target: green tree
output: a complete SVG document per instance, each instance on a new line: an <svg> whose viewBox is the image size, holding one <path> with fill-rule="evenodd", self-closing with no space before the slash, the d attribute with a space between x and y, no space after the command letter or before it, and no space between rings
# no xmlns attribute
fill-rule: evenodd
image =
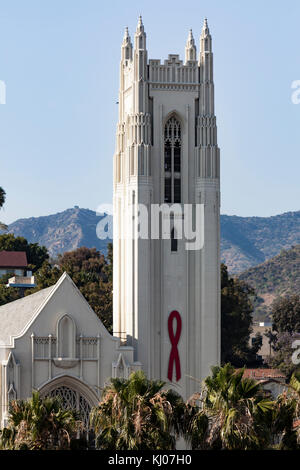
<svg viewBox="0 0 300 470"><path fill-rule="evenodd" d="M294 427L295 414L296 406L296 399L285 392L278 396L275 405L273 412L272 421L272 426L271 430L274 440L274 448L281 450L295 450L298 448L297 437L297 432Z"/></svg>
<svg viewBox="0 0 300 470"><path fill-rule="evenodd" d="M272 355L265 360L270 367L279 369L282 373L283 372L289 379L295 371L299 370L299 365L293 363L292 358L294 351L293 345L294 341L300 339L300 334L291 334L287 332L283 333L278 333L272 336L271 342L272 348Z"/></svg>
<svg viewBox="0 0 300 470"><path fill-rule="evenodd" d="M25 400L12 400L9 407L9 415L8 426L1 431L0 440L0 445L2 449L30 450L48 450L69 449L72 441L76 436L77 431L82 428L82 424L78 418L77 412L73 410L63 408L59 398L41 398L38 392L33 392L31 399Z"/></svg>
<svg viewBox="0 0 300 470"><path fill-rule="evenodd" d="M189 441L193 444L193 449L210 449L243 450L264 449L268 447L271 438L269 430L270 417L274 407L274 403L266 398L258 383L252 379L243 378L244 369L237 370L230 364L226 364L224 367L212 367L212 375L204 380L202 393L194 398L199 400L200 405L193 417L193 423L190 427Z"/></svg>
<svg viewBox="0 0 300 470"><path fill-rule="evenodd" d="M49 257L48 252L46 247L40 246L36 243L30 243L23 237L15 237L14 234L2 234L0 237L0 250L15 251L25 251L26 253L28 263L30 268L34 271L38 270L42 265Z"/></svg>
<svg viewBox="0 0 300 470"><path fill-rule="evenodd" d="M94 248L81 247L77 249L63 254L58 257L57 262L53 267L47 260L36 273L36 278L37 288L27 293L30 294L44 288L55 284L63 272L67 272L107 329L112 332L112 245L108 246L108 255L107 259L98 251Z"/></svg>
<svg viewBox="0 0 300 470"><path fill-rule="evenodd" d="M294 426L295 420L299 420L300 410L300 372L294 372L287 386L287 390L280 395L278 397L275 404L276 405L273 411L272 432L274 436L277 436L276 448L283 450L299 450L300 446L300 431Z"/></svg>
<svg viewBox="0 0 300 470"><path fill-rule="evenodd" d="M36 292L40 290L54 285L59 279L63 272L59 266L57 265L52 266L48 261L44 261L41 267L35 274L35 281L37 285L36 289L31 289L27 291L26 296Z"/></svg>
<svg viewBox="0 0 300 470"><path fill-rule="evenodd" d="M297 294L291 296L281 297L273 301L271 308L273 324L272 326L272 330L266 334L273 349L273 353L267 360L268 364L272 367L278 368L289 377L296 371L299 370L299 365L293 363L292 358L294 350L292 346L295 340L299 340L300 334L300 296Z"/></svg>
<svg viewBox="0 0 300 470"><path fill-rule="evenodd" d="M231 278L228 274L227 268L223 263L221 266L221 359L223 364L229 362L238 367L246 365L255 364L256 360L256 355L262 344L262 338L257 336L252 347L249 346L249 338L252 331L252 317L253 307L251 299L254 295L254 290L246 283L236 278Z"/></svg>
<svg viewBox="0 0 300 470"><path fill-rule="evenodd" d="M61 270L67 272L71 277L97 315L98 315L105 327L110 331L112 330L112 266L110 260L112 260L112 252L110 247L109 252L109 260L106 260L103 254L102 254L94 248L81 247L71 252L67 252L60 256L58 262Z"/></svg>
<svg viewBox="0 0 300 470"><path fill-rule="evenodd" d="M128 380L122 379L111 379L111 384L106 387L99 406L93 409L91 415L91 422L96 434L96 445L98 449L117 450L174 450L176 439L180 434L183 426L184 404L180 396L172 390L162 390L164 382L157 380L148 380L142 371L132 373Z"/></svg>
<svg viewBox="0 0 300 470"><path fill-rule="evenodd" d="M6 193L5 192L1 186L0 189L0 208L3 207L5 200ZM0 230L6 230L7 228L7 227L4 223L0 222Z"/></svg>
<svg viewBox="0 0 300 470"><path fill-rule="evenodd" d="M272 310L272 314L273 330L280 333L286 332L291 334L294 333L300 333L300 294L295 294L290 296L282 297L277 298L272 304L271 308Z"/></svg>
<svg viewBox="0 0 300 470"><path fill-rule="evenodd" d="M6 287L7 282L9 277L11 277L11 274L8 274L1 277L0 278L0 306L12 301L16 300L20 298L20 294L18 289L11 287Z"/></svg>

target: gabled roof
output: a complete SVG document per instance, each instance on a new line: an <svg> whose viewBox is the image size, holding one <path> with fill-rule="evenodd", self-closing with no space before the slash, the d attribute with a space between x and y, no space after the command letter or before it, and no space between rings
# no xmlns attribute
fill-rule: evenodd
<svg viewBox="0 0 300 470"><path fill-rule="evenodd" d="M4 251L0 251L0 267L3 268L5 267L26 268L28 265L27 259L26 252L22 251L8 251L2 250Z"/></svg>
<svg viewBox="0 0 300 470"><path fill-rule="evenodd" d="M26 326L34 316L37 311L55 287L55 285L37 292L1 306L0 307L0 345L7 345L11 344L11 337L20 335Z"/></svg>
<svg viewBox="0 0 300 470"><path fill-rule="evenodd" d="M93 313L99 323L99 327L102 333L110 337L111 336L84 297L80 291L66 272L64 272L57 282L53 286L46 288L22 298L4 305L0 307L0 348L5 346L9 347L14 346L14 339L23 336L31 325L59 288L65 282L74 288L74 290L82 299L87 308ZM120 339L112 337L113 340L118 341Z"/></svg>

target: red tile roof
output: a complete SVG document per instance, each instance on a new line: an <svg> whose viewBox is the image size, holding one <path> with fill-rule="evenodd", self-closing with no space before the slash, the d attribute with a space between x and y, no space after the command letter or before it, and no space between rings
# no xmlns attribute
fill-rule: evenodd
<svg viewBox="0 0 300 470"><path fill-rule="evenodd" d="M300 426L300 419L296 419L293 423L293 428L296 429Z"/></svg>
<svg viewBox="0 0 300 470"><path fill-rule="evenodd" d="M285 376L283 373L276 369L258 368L256 369L245 369L243 377L246 378L252 378L258 380L272 378L285 378Z"/></svg>
<svg viewBox="0 0 300 470"><path fill-rule="evenodd" d="M8 267L13 268L24 268L28 266L26 254L25 252L17 251L0 251L0 268L4 268Z"/></svg>

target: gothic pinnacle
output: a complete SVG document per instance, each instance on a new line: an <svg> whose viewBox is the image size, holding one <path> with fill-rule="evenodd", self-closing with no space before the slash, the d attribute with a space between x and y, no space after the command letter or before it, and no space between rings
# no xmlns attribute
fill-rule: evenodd
<svg viewBox="0 0 300 470"><path fill-rule="evenodd" d="M129 34L128 27L125 28L125 30L122 45L121 51L122 60L131 60L132 56L132 46L131 39Z"/></svg>
<svg viewBox="0 0 300 470"><path fill-rule="evenodd" d="M209 34L209 29L207 19L206 17L204 20L204 22L202 30L202 36L208 36Z"/></svg>
<svg viewBox="0 0 300 470"><path fill-rule="evenodd" d="M192 29L190 29L186 45L185 50L185 60L186 62L196 60L196 48L194 39L192 31Z"/></svg>
<svg viewBox="0 0 300 470"><path fill-rule="evenodd" d="M128 27L126 27L125 30L123 40L123 44L129 43L130 41L130 37Z"/></svg>
<svg viewBox="0 0 300 470"><path fill-rule="evenodd" d="M146 51L146 34L144 30L144 26L143 24L142 17L140 14L138 21L137 27L135 35L134 44L134 49L137 50L142 50Z"/></svg>
<svg viewBox="0 0 300 470"><path fill-rule="evenodd" d="M140 15L138 20L137 31L135 32L140 33L140 32L144 33L144 27L142 19L142 16Z"/></svg>
<svg viewBox="0 0 300 470"><path fill-rule="evenodd" d="M193 45L195 44L193 35L192 30L191 28L189 31L189 33L187 43L187 45Z"/></svg>

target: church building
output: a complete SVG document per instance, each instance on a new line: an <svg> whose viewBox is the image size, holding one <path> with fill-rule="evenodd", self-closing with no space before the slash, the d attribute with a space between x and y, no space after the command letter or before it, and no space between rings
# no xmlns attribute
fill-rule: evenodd
<svg viewBox="0 0 300 470"><path fill-rule="evenodd" d="M31 396L33 390L38 390L42 396L60 396L65 406L77 409L88 427L88 420L91 407L96 406L99 401L103 387L110 377L129 378L130 373L140 368L140 364L133 361L133 347L120 346L120 340L110 335L68 275L64 273L55 285L44 289L0 307L0 335L1 387L0 428L7 423L9 401L13 399L25 399Z"/></svg>
<svg viewBox="0 0 300 470"><path fill-rule="evenodd" d="M113 337L105 328L68 275L64 274L55 285L0 307L0 426L6 425L10 399L29 398L33 389L40 391L42 396L61 396L65 405L77 408L88 426L89 410L99 401L103 387L111 377L128 377L134 370L143 369L149 378L163 380L186 399L200 387L199 382L210 373L210 367L220 362L220 240L219 231L220 197L220 166L214 100L212 40L206 19L201 34L199 55L191 30L187 39L184 62L175 54L170 54L163 64L157 59L148 60L145 27L140 17L132 44L127 28L121 48L119 115L114 163L114 255L113 278ZM186 226L190 220L195 237L202 233L199 247L188 244L186 234L182 237L180 225ZM153 236L155 225L153 208L159 209L159 225L169 226L169 235ZM201 215L200 226L197 214Z"/></svg>

